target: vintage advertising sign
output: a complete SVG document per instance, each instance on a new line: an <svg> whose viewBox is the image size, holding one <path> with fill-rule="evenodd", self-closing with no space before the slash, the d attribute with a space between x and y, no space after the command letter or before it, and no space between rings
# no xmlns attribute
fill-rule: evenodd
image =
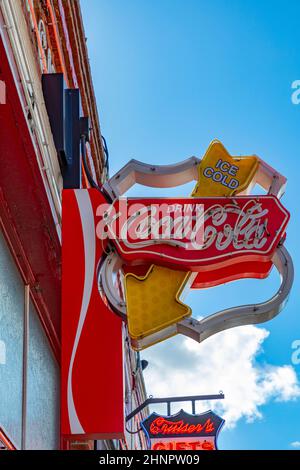
<svg viewBox="0 0 300 470"><path fill-rule="evenodd" d="M124 434L123 358L122 321L118 316L113 314L98 292L97 270L106 244L96 238L95 221L95 213L98 205L105 201L103 196L96 190L91 198L88 190L63 190L62 258L62 314L61 333L62 341L61 364L61 432L64 437L83 437L93 439L102 439L123 438Z"/></svg>
<svg viewBox="0 0 300 470"><path fill-rule="evenodd" d="M225 421L213 412L210 411L197 415L186 413L183 409L179 413L169 416L164 416L153 413L140 424L146 435L149 449L154 450L217 450L217 437Z"/></svg>
<svg viewBox="0 0 300 470"><path fill-rule="evenodd" d="M269 320L279 313L286 303L293 281L293 263L283 244L290 215L278 199L283 192L287 179L256 157L231 157L220 142L213 141L202 161L194 157L175 165L155 166L132 160L99 189L64 190L63 194L62 259L62 344L61 429L63 436L96 439L122 438L124 434L122 331L122 321L127 322L132 348L141 350L178 333L201 342L220 331L242 325L260 323ZM191 309L182 302L183 293L190 288L199 289L247 277L266 278L274 265L282 277L278 292L265 302L234 307L209 315L200 320L191 317ZM189 415L182 411L178 415L166 416L151 415L142 425L153 449L180 450L216 449L216 435L224 422L212 412L201 415ZM122 198L123 194L136 182L154 187L171 187L198 179L198 183L191 197L181 198ZM258 182L269 194L264 196L248 195L254 181ZM97 360L97 374L92 366ZM121 281L116 289L116 279Z"/></svg>
<svg viewBox="0 0 300 470"><path fill-rule="evenodd" d="M98 211L99 221L96 228L98 237L102 237L104 229L122 258L128 263L133 265L144 262L174 266L178 269L200 272L221 268L243 262L270 261L285 231L289 218L289 214L276 197L268 196L239 196L232 198L168 198L160 199L140 198L137 203L135 199L117 200L106 213L107 217ZM164 210L164 215L153 221L152 214L156 214ZM185 225L186 219L190 225Z"/></svg>
<svg viewBox="0 0 300 470"><path fill-rule="evenodd" d="M255 156L250 156L232 157L225 148L221 142L214 140L210 145L203 158L198 166L198 182L192 194L193 197L218 196L229 196L240 193L246 189L251 183L259 165L259 159Z"/></svg>
<svg viewBox="0 0 300 470"><path fill-rule="evenodd" d="M273 264L272 259L280 241L284 236L289 214L275 196L242 196L223 198L186 198L118 199L112 204L108 203L103 195L96 188L87 190L76 190L92 208L89 223L96 238L97 253L93 278L94 305L98 302L103 302L108 289L113 290L113 279L103 285L104 296L100 296L97 271L106 255L108 243L114 245L119 255L120 267L126 274L124 281L125 299L113 301L107 296L108 303L114 311L119 312L119 307L125 300L126 308L122 318L127 320L131 340L133 347L139 349L143 338L148 337L152 339L144 344L150 345L162 340L161 330L165 331L163 338L173 336L177 330L173 326L190 316L192 311L180 298L186 289L209 287L225 282L246 277L265 278L269 273ZM70 233L74 228L74 221L70 220ZM70 281L66 281L63 274L63 284L69 286ZM75 264L70 264L70 277ZM80 269L83 270L84 263L79 263ZM69 263L73 263L71 253ZM137 272L140 266L143 272ZM83 221L86 215L83 211ZM74 230L73 238L77 236Z"/></svg>

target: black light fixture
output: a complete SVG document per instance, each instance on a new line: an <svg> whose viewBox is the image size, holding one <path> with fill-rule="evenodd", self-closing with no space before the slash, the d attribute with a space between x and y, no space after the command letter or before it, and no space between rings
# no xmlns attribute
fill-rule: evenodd
<svg viewBox="0 0 300 470"><path fill-rule="evenodd" d="M147 360L143 359L141 361L141 368L143 372L147 367L149 363Z"/></svg>
<svg viewBox="0 0 300 470"><path fill-rule="evenodd" d="M73 89L67 88L62 73L42 74L42 86L46 107L55 144L63 177L64 188L81 188L81 167L80 144L82 122L80 122L82 114L80 93L79 89Z"/></svg>

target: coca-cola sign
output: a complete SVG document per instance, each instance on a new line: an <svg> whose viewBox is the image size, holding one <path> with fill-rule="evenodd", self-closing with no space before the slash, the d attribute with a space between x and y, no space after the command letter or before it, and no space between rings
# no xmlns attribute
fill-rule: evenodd
<svg viewBox="0 0 300 470"><path fill-rule="evenodd" d="M210 411L197 415L186 413L183 409L179 413L169 416L164 416L153 413L140 424L147 437L149 447L153 450L213 450L217 449L217 445L216 441L218 434L224 423L224 420L214 413Z"/></svg>
<svg viewBox="0 0 300 470"><path fill-rule="evenodd" d="M116 200L114 204L105 208L101 207L97 209L96 215L99 219L96 229L98 238L110 238L119 253L127 263L147 262L178 266L193 271L203 271L213 268L221 268L229 263L262 261L266 262L271 259L278 244L284 235L289 218L289 213L275 196L242 196L238 197L204 198L148 199L137 199Z"/></svg>

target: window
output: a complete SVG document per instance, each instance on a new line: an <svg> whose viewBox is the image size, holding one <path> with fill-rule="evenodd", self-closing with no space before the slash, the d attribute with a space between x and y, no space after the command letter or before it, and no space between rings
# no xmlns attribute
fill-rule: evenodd
<svg viewBox="0 0 300 470"><path fill-rule="evenodd" d="M26 422L26 449L59 449L59 369L50 349L45 333L40 322L36 311L32 303L30 303L29 318L29 340L28 357L27 380L27 399Z"/></svg>
<svg viewBox="0 0 300 470"><path fill-rule="evenodd" d="M54 449L59 448L59 369L51 350L50 346L33 304L29 300L29 296L25 296L25 287L3 236L0 231L0 432L18 449ZM2 445L4 440L0 438Z"/></svg>
<svg viewBox="0 0 300 470"><path fill-rule="evenodd" d="M0 373L0 426L9 437L17 448L21 448L22 430L22 395L23 351L24 313L24 286L5 241L3 236L0 231L0 332L1 350Z"/></svg>

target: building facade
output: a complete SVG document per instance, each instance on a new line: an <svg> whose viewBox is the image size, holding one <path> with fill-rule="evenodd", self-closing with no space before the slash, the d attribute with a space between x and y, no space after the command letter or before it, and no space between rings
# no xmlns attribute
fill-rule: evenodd
<svg viewBox="0 0 300 470"><path fill-rule="evenodd" d="M108 176L108 158L102 138L88 57L85 34L78 0L1 0L0 6L0 230L0 449L109 449L114 448L135 449L147 447L142 433L136 431L147 410L128 423L124 439L105 441L72 440L64 441L60 433L60 419L61 279L61 237L63 176L59 157L44 99L42 84L43 74L62 73L67 88L80 90L82 114L90 117L91 137L86 145L87 163L92 177L100 186ZM123 328L124 348L124 416L144 401L146 396L140 357L131 349L125 324ZM89 188L88 178L82 169L81 188ZM91 358L96 367L101 358Z"/></svg>

